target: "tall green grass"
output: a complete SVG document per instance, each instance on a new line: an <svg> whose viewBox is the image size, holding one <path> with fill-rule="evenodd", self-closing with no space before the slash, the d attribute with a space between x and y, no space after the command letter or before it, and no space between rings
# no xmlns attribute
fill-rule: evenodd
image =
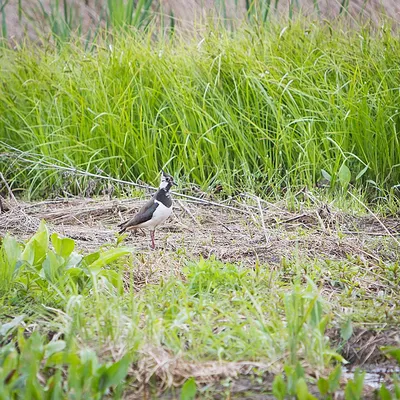
<svg viewBox="0 0 400 400"><path fill-rule="evenodd" d="M102 170L112 176L127 179L153 181L161 167L203 186L221 185L225 194L248 189L264 196L269 188L279 190L285 186L315 185L324 175L330 177L332 187L337 183L391 189L400 182L399 128L400 42L386 27L374 33L362 29L350 32L321 23L310 23L300 19L285 26L275 23L245 25L233 33L220 26L206 28L201 37L180 39L173 37L166 40L155 29L145 34L126 32L115 33L111 42L104 41L88 53L78 42L66 43L60 48L22 46L18 51L1 48L0 69L0 140L15 147L92 171ZM29 188L29 195L43 195L49 188L62 186L62 178L56 172L19 164L17 159L1 157L0 166L14 187Z"/></svg>

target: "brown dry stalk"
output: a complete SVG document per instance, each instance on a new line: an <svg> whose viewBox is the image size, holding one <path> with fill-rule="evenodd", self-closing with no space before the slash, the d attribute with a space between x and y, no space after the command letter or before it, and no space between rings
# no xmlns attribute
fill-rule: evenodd
<svg viewBox="0 0 400 400"><path fill-rule="evenodd" d="M386 226L367 205L360 200L350 192L348 192L351 196L352 197L367 210L370 214L384 229L389 236L400 246L400 243L389 230Z"/></svg>

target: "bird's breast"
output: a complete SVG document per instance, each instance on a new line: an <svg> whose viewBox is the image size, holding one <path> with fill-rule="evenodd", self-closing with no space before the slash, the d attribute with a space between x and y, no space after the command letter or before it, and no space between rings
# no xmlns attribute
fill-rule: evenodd
<svg viewBox="0 0 400 400"><path fill-rule="evenodd" d="M163 203L156 200L154 201L159 204L155 211L151 220L153 222L154 226L156 226L162 223L171 215L172 211L172 204L170 207L166 207Z"/></svg>

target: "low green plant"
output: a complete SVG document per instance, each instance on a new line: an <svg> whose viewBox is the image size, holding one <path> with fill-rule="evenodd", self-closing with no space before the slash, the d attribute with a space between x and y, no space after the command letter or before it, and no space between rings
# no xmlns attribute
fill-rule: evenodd
<svg viewBox="0 0 400 400"><path fill-rule="evenodd" d="M348 400L360 400L362 397L364 386L364 382L365 372L363 372L358 369L356 369L353 379L351 379L347 382L345 390L345 399Z"/></svg>
<svg viewBox="0 0 400 400"><path fill-rule="evenodd" d="M342 373L342 369L340 363L332 370L327 378L322 377L318 378L317 385L320 393L324 398L329 399L333 398L335 393L340 387L340 380Z"/></svg>
<svg viewBox="0 0 400 400"><path fill-rule="evenodd" d="M49 234L46 224L42 221L36 233L24 244L18 243L16 239L7 234L2 240L0 247L0 297L5 297L9 306L16 305L20 302L26 302L27 298L38 304L55 305L65 304L69 296L88 293L90 291L96 292L99 281L111 290L121 293L122 289L122 276L115 271L104 267L121 257L129 254L132 250L122 247L112 248L108 250L98 251L84 256L74 251L75 244L72 239L59 237L57 233Z"/></svg>
<svg viewBox="0 0 400 400"><path fill-rule="evenodd" d="M320 260L303 264L299 261L286 260L279 268L257 264L251 268L246 265L221 262L214 257L188 261L185 255L173 253L171 260L178 256L181 262L179 271L169 270L154 279L155 260L166 256L165 252L133 254L122 263L120 259L131 251L119 247L100 250L85 256L76 252L74 240L50 233L44 221L29 241L20 243L7 234L0 243L0 396L7 398L71 398L71 393L92 398L121 397L125 389L124 382L138 378L149 381L156 374L158 378L174 376L169 369L180 365L192 372L196 365L219 367L230 361L228 369L254 363L253 373L259 378L265 374L276 374L271 390L277 399L293 398L306 399L320 398L331 400L339 390L344 391L348 400L362 398L365 389L363 372L357 372L347 384L343 384L342 357L338 352L340 345L333 347L326 330L336 313L341 317L334 321L344 342L349 339L358 318L376 314L376 303L358 293L349 300L347 295L332 297L327 302L314 282L323 282L324 288L333 285L345 293L348 287L357 292L357 286L351 286L359 274L368 279L367 270L350 261L346 263L329 260L322 264ZM183 400L205 394L203 386L196 384L195 375L184 383L179 394ZM381 400L394 399L400 387L395 375L393 386L383 386L378 390ZM381 276L387 282L392 270L376 267L374 277ZM344 318L340 311L351 302L353 316ZM400 360L398 348L385 348L385 353ZM136 289L147 271L153 282ZM390 298L380 297L382 311L386 301L392 309L395 293ZM144 263L151 271L141 269Z"/></svg>
<svg viewBox="0 0 400 400"><path fill-rule="evenodd" d="M306 381L309 380L300 364L297 364L296 367L285 365L285 375L280 374L275 376L272 387L273 394L277 400L283 400L289 398L295 398L299 400L315 400L318 398L329 400L335 399L335 394L341 387L340 381L342 374L341 366L337 365L331 372L327 378L320 377L317 382L317 388L321 397L315 397L309 390ZM344 386L344 395L346 400L359 400L362 398L364 389L364 373L357 369L354 374L353 379L349 379ZM389 393L384 385L380 391L384 396ZM379 397L383 400L385 397Z"/></svg>
<svg viewBox="0 0 400 400"><path fill-rule="evenodd" d="M181 391L181 397L180 395L181 400L192 400L195 398L197 390L196 383L194 379L193 378L189 378L182 386Z"/></svg>
<svg viewBox="0 0 400 400"><path fill-rule="evenodd" d="M298 365L300 360L299 356L304 357L309 360L313 359L313 365L318 365L320 366L328 364L332 359L341 362L346 362L340 355L329 348L328 342L325 333L328 324L331 318L329 314L323 312L323 305L322 300L312 281L309 280L308 286L304 288L297 284L293 288L291 292L285 295L284 299L286 322L286 327L288 334L288 341L290 366L293 368ZM299 353L299 349L302 349L303 354Z"/></svg>
<svg viewBox="0 0 400 400"><path fill-rule="evenodd" d="M14 340L0 348L0 397L4 399L16 398L43 399L78 399L84 396L93 399L101 399L113 392L120 395L124 386L124 382L130 363L130 357L126 355L116 362L101 362L93 350L87 349L77 350L73 342L68 343L63 340L47 341L45 337L35 331L27 340L22 334L18 335L18 340Z"/></svg>

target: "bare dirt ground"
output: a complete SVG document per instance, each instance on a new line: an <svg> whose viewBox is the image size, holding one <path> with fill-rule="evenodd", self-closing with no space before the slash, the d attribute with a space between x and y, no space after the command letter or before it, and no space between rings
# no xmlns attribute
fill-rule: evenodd
<svg viewBox="0 0 400 400"><path fill-rule="evenodd" d="M156 231L156 241L159 253L165 255L183 248L187 256L196 257L201 256L208 258L212 255L225 262L242 262L250 267L258 263L279 266L283 258L290 260L294 257L302 260L313 259L347 260L349 255L360 258L372 267L380 262L399 260L400 218L379 219L371 214L361 217L332 210L326 203L303 211L291 212L281 203L270 203L257 199L257 201L215 205L211 204L206 201L202 204L176 199L173 216ZM81 250L93 250L116 241L118 223L132 216L146 201L138 199L112 200L104 198L93 199L73 198L28 203L8 201L8 210L0 214L0 236L7 232L25 239L35 232L41 219L45 219L54 231L74 239ZM132 246L139 252L149 252L149 237L143 233L129 235L125 241L126 245Z"/></svg>
<svg viewBox="0 0 400 400"><path fill-rule="evenodd" d="M351 258L364 265L363 285L369 290L379 290L392 283L379 280L374 270L383 263L400 260L400 218L381 219L373 215L356 216L331 209L327 204L320 203L314 207L294 212L288 210L283 203L271 203L249 196L245 201L214 205L204 200L196 202L176 199L172 217L156 231L156 251L151 251L148 233L129 234L123 243L134 248L137 254L148 254L149 269L152 264L173 266L170 271L179 274L182 258L191 259L215 257L224 262L241 263L251 268L257 264L267 264L272 268L281 268L287 262L296 261L303 263L314 260L323 260L351 262ZM117 240L118 223L131 217L146 201L138 199L71 198L28 203L13 200L6 202L0 217L0 237L8 233L25 240L36 231L41 219L46 219L51 230L75 240L77 248L85 252L95 250L102 246L115 244ZM156 283L166 271L159 270L147 277L143 283Z"/></svg>

